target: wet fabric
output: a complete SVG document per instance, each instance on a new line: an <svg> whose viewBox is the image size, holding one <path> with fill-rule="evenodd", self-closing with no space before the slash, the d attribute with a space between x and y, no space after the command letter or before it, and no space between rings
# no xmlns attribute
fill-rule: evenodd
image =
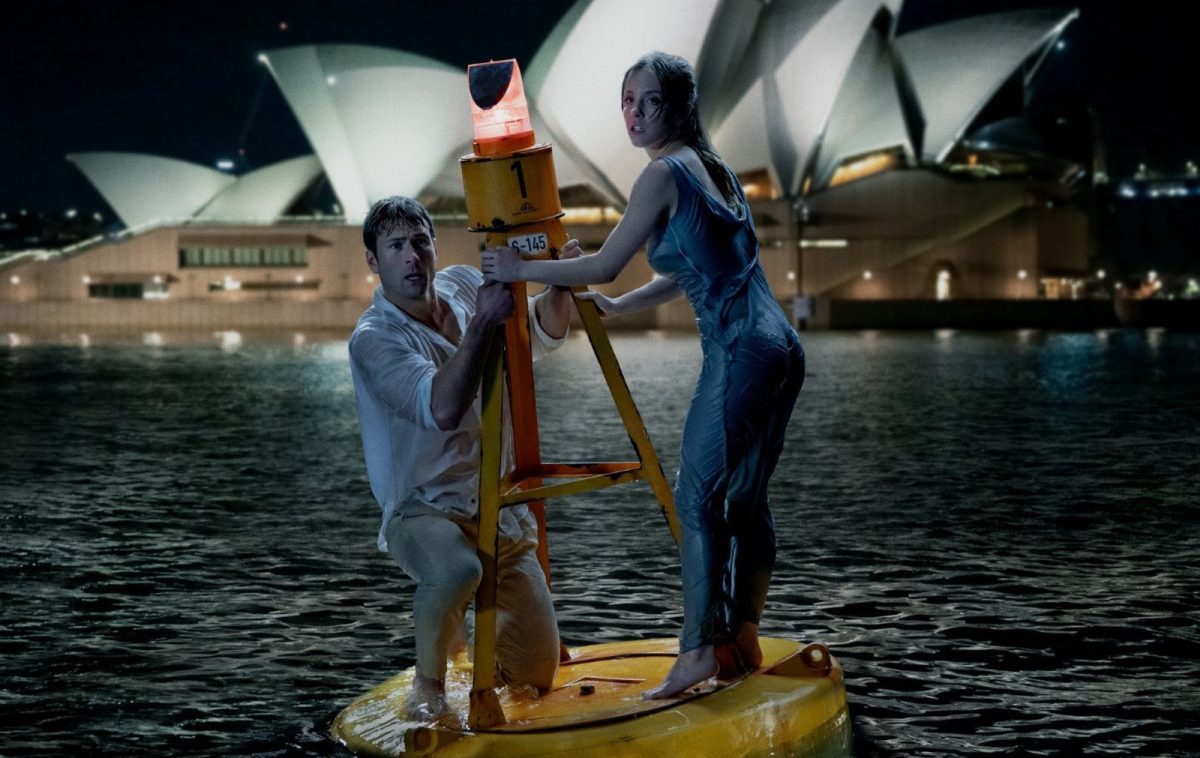
<svg viewBox="0 0 1200 758"><path fill-rule="evenodd" d="M396 509L406 503L419 503L450 514L471 518L477 513L481 406L478 394L456 429L441 430L434 420L431 404L432 377L456 352L458 348L439 333L411 317L385 298L381 287L376 290L370 307L363 313L349 341L350 363L367 471L371 489L382 511L377 543L380 551L387 551L386 527ZM434 283L439 297L449 305L458 322L460 333L465 333L475 310L476 294L483 281L482 274L473 267L458 264L436 272ZM531 347L535 361L562 344L566 339L549 337L536 318L531 319ZM501 510L500 532L514 538L521 533L520 518L529 518L524 506ZM530 313L534 312L533 297L529 300Z"/></svg>
<svg viewBox="0 0 1200 758"><path fill-rule="evenodd" d="M658 239L651 243L649 265L681 287L695 310L703 354L702 368L685 423L674 495L680 522L684 612L679 648L685 652L730 634L742 621L759 622L775 560L774 525L767 497L767 484L781 453L786 426L804 378L804 355L799 339L771 292L758 261L758 242L746 200L737 182L738 202L734 208L705 188L678 157L664 156L677 187L678 205Z"/></svg>
<svg viewBox="0 0 1200 758"><path fill-rule="evenodd" d="M478 526L475 520L438 511L419 504L403 505L385 527L389 556L418 584L412 601L417 672L428 678L443 679L448 655L454 642L470 642L463 625L483 572L476 548ZM497 674L505 684L524 684L544 688L551 686L558 665L559 641L555 613L546 580L536 555L537 525L530 518L517 538L501 535L498 541L497 568Z"/></svg>

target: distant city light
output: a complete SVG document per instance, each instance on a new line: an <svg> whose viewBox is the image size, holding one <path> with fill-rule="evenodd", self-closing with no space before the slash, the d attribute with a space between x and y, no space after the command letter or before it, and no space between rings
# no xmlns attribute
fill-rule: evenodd
<svg viewBox="0 0 1200 758"><path fill-rule="evenodd" d="M1106 279L1106 271L1103 269L1099 269L1096 273L1097 278L1101 280Z"/></svg>
<svg viewBox="0 0 1200 758"><path fill-rule="evenodd" d="M220 170L227 171L233 169L235 164L231 159L219 159L216 163L216 168Z"/></svg>
<svg viewBox="0 0 1200 758"><path fill-rule="evenodd" d="M1065 41L1060 40L1055 44L1056 49L1061 51L1065 49L1066 45Z"/></svg>
<svg viewBox="0 0 1200 758"><path fill-rule="evenodd" d="M288 23L285 21L280 21L278 27L280 31L288 31Z"/></svg>
<svg viewBox="0 0 1200 758"><path fill-rule="evenodd" d="M801 239L799 245L803 248L811 247L824 248L845 248L848 244L847 240L843 239Z"/></svg>
<svg viewBox="0 0 1200 758"><path fill-rule="evenodd" d="M1154 283L1158 278L1158 273L1154 270L1150 270L1147 275L1147 280Z"/></svg>
<svg viewBox="0 0 1200 758"><path fill-rule="evenodd" d="M268 57L263 53L259 53L257 56L257 61L261 64L268 64Z"/></svg>
<svg viewBox="0 0 1200 758"><path fill-rule="evenodd" d="M92 217L95 221L99 222L103 220L102 215L98 212L93 212Z"/></svg>
<svg viewBox="0 0 1200 758"><path fill-rule="evenodd" d="M68 219L74 219L77 215L77 209L72 208L65 211L65 217Z"/></svg>
<svg viewBox="0 0 1200 758"><path fill-rule="evenodd" d="M865 270L862 275L864 280L871 280L873 276L872 272L869 270Z"/></svg>
<svg viewBox="0 0 1200 758"><path fill-rule="evenodd" d="M332 86L336 85L337 81L336 76L332 75L328 75L326 79L328 86Z"/></svg>
<svg viewBox="0 0 1200 758"><path fill-rule="evenodd" d="M1019 279L1024 280L1028 277L1027 271L1023 269L1019 270L1017 275Z"/></svg>
<svg viewBox="0 0 1200 758"><path fill-rule="evenodd" d="M231 330L230 330L215 333L219 340L222 351L227 352L234 352L242 346L243 342L242 336L239 331Z"/></svg>

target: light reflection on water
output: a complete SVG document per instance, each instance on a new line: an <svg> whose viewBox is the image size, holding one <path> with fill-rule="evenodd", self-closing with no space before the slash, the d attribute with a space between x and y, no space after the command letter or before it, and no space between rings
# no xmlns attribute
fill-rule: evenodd
<svg viewBox="0 0 1200 758"><path fill-rule="evenodd" d="M828 642L845 666L859 755L1009 753L1186 754L1200 737L1200 533L1196 530L1200 415L1200 336L1114 330L1097 333L805 333L810 370L772 489L781 553L763 632ZM361 691L411 663L410 584L374 547L377 514L365 482L343 338L326 335L162 334L13 336L0 344L0 405L5 428L0 483L0 753L225 754L338 753L324 735L335 712ZM573 644L675 634L679 612L677 560L648 490L637 484L550 505L556 603L565 637ZM538 365L543 444L549 459L626 458L630 447L583 340ZM618 355L669 474L675 469L679 431L700 359L694 337L650 333L613 338Z"/></svg>

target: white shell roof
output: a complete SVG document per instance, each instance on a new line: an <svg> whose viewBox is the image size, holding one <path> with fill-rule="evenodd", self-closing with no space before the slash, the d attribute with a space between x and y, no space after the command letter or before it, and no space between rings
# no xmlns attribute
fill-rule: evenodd
<svg viewBox="0 0 1200 758"><path fill-rule="evenodd" d="M863 41L840 91L819 150L813 176L813 190L820 190L826 186L839 166L847 159L888 148L900 147L910 159L914 157L896 81L896 63L890 41L877 31L871 31Z"/></svg>
<svg viewBox="0 0 1200 758"><path fill-rule="evenodd" d="M236 182L236 177L207 167L175 159L145 154L118 152L86 152L65 156L88 178L128 229L161 221L188 219L220 192Z"/></svg>
<svg viewBox="0 0 1200 758"><path fill-rule="evenodd" d="M287 208L293 204L304 190L322 173L321 164L315 156L309 155L279 162L243 175L219 193L196 215L200 218L245 221L270 222L283 215Z"/></svg>
<svg viewBox="0 0 1200 758"><path fill-rule="evenodd" d="M315 156L304 156L276 163L238 177L197 164L155 155L115 152L94 152L67 155L68 159L78 167L114 210L128 229L150 224L198 218L251 222L269 222L278 218L321 173L321 165Z"/></svg>
<svg viewBox="0 0 1200 758"><path fill-rule="evenodd" d="M319 158L349 220L361 220L374 201L393 194L416 196L437 177L449 160L455 159L471 138L471 121L465 72L425 57L394 50L356 45L321 45L281 49L265 54L268 65Z"/></svg>
<svg viewBox="0 0 1200 758"><path fill-rule="evenodd" d="M619 106L622 75L637 58L651 50L663 50L679 55L696 64L719 0L581 0L560 22L532 60L525 87L550 130L555 144L577 162L585 173L594 168L598 191L622 201L647 161L645 152L632 148L625 132Z"/></svg>
<svg viewBox="0 0 1200 758"><path fill-rule="evenodd" d="M799 195L804 179L811 173L819 143L859 46L883 4L878 0L778 0L765 7L750 45L752 56L757 56L757 72L762 85L758 90L750 87L713 134L715 146L722 154L747 134L765 134L767 154L760 166L767 166L786 195ZM747 170L750 166L735 166L735 170Z"/></svg>
<svg viewBox="0 0 1200 758"><path fill-rule="evenodd" d="M928 161L941 161L963 134L975 117L1022 63L1051 44L1079 13L1059 8L1001 13L967 18L918 30L897 38L896 43L910 75L927 122L922 156Z"/></svg>
<svg viewBox="0 0 1200 758"><path fill-rule="evenodd" d="M999 87L1027 60L1032 76L1052 43L1078 12L1059 9L1022 11L967 18L893 37L900 0L578 0L551 32L523 74L538 140L554 144L559 186L588 184L619 206L647 161L644 152L629 145L618 106L621 75L638 57L654 49L682 55L697 68L702 113L716 150L739 172L767 169L786 196L798 196L809 178L819 191L846 158L897 146L928 161L941 161ZM316 152L316 158L294 159L245 176L240 180L205 167L161 157L121 153L83 153L70 156L130 227L165 218L208 217L266 218L280 214L323 168L349 221L362 219L373 201L389 195L462 195L457 159L470 151L471 125L466 72L428 58L396 50L358 45L315 45L267 52L265 61Z"/></svg>

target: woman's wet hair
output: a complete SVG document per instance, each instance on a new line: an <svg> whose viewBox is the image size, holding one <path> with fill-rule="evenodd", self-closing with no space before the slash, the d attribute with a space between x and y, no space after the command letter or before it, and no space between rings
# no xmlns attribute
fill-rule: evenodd
<svg viewBox="0 0 1200 758"><path fill-rule="evenodd" d="M398 225L403 224L411 228L419 228L423 225L428 231L432 239L436 236L432 221L423 205L416 200L399 196L391 196L378 201L370 208L363 225L363 240L368 250L375 251L375 245L380 234Z"/></svg>
<svg viewBox="0 0 1200 758"><path fill-rule="evenodd" d="M626 79L635 71L646 70L657 78L663 99L664 114L670 139L680 141L695 150L710 176L727 201L736 202L738 195L732 173L710 144L701 124L695 75L691 65L682 57L654 50L641 57L626 71L621 84L623 97Z"/></svg>

